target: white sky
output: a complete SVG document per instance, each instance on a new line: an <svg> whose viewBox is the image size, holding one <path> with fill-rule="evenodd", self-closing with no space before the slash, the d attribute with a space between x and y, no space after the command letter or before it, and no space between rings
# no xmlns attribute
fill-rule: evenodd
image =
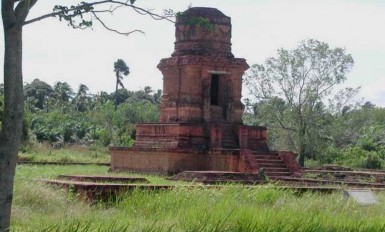
<svg viewBox="0 0 385 232"><path fill-rule="evenodd" d="M137 0L136 5L152 9L160 13L165 9L172 9L177 12L186 10L189 5L195 7L204 6L217 8L232 19L232 44L233 54L237 57L246 59L249 64L262 63L269 57L274 56L278 48L293 49L299 41L312 38L328 43L333 47L344 47L353 56L355 63L353 70L348 74L348 85L354 87L361 86L360 98L370 101L379 106L385 106L385 0L237 0ZM96 25L93 30L77 30L67 27L66 23L54 18L28 25L24 29L24 82L31 82L36 77L52 85L57 81L66 81L76 90L81 83L87 85L93 93L100 91L113 92L115 83L112 63L121 58L129 65L131 73L124 81L126 88L136 90L148 85L155 89L162 88L162 75L156 67L161 58L169 57L173 51L174 41L174 25L166 21L155 21L145 16L140 16L131 10L121 9L111 17L107 15L105 19L108 24L123 31L138 29L145 31L145 35L137 33L126 37L109 32ZM79 2L74 0L39 0L30 14L30 18L50 12L55 4L69 4Z"/></svg>

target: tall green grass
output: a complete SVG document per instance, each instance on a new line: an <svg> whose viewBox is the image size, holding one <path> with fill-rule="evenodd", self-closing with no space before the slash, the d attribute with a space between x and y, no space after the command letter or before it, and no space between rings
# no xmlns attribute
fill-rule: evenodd
<svg viewBox="0 0 385 232"><path fill-rule="evenodd" d="M281 190L271 186L263 186L255 188L245 188L241 186L229 186L225 188L185 187L179 186L170 191L153 191L135 190L127 193L118 201L109 204L101 203L91 205L81 202L75 197L64 190L48 186L33 179L46 178L52 178L59 174L106 174L108 168L93 166L36 166L20 165L17 169L13 210L12 227L14 231L385 231L385 193L378 193L381 204L372 206L360 206L349 200L343 199L341 191L331 194L323 194L307 193L300 195L294 193L289 190ZM160 177L148 176L155 182L163 183Z"/></svg>

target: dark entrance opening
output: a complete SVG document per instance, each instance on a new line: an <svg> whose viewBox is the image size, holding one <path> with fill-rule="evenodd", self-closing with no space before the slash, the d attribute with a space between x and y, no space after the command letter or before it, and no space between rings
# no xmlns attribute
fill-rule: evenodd
<svg viewBox="0 0 385 232"><path fill-rule="evenodd" d="M210 90L211 96L211 105L218 105L219 103L219 75L215 74L214 73L211 77L211 92Z"/></svg>

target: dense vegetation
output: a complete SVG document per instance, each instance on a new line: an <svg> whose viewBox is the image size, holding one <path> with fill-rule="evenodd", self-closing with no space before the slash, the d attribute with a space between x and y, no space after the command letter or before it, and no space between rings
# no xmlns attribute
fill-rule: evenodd
<svg viewBox="0 0 385 232"><path fill-rule="evenodd" d="M312 127L309 131L309 137L305 142L305 155L308 165L335 164L353 167L370 168L383 168L385 157L385 108L375 106L369 102L364 103L366 104L347 107L343 108L342 112L333 113L324 108L320 107L318 112L321 116L314 125L319 125ZM244 122L250 125L268 125L268 138L271 148L278 150L290 150L295 151L295 137L292 135L293 131L274 126L272 119L267 117L265 111L270 109L266 106L267 102L260 102L247 106L248 110L244 115ZM281 102L282 111L285 111L285 101Z"/></svg>
<svg viewBox="0 0 385 232"><path fill-rule="evenodd" d="M41 142L49 142L54 148L58 148L67 143L73 143L87 145L94 144L105 146L112 144L119 146L128 146L132 145L135 135L134 124L141 122L153 122L158 120L160 98L162 94L160 90L154 92L150 87L146 86L143 90L135 91L129 91L125 89L120 89L116 92L110 94L105 92L101 92L96 94L91 94L86 85L80 85L76 92L65 82L57 82L53 87L42 81L37 79L25 85L25 113L23 131L24 144L28 145L28 142L34 141ZM2 108L2 101L0 96L0 112ZM117 108L113 107L116 99Z"/></svg>

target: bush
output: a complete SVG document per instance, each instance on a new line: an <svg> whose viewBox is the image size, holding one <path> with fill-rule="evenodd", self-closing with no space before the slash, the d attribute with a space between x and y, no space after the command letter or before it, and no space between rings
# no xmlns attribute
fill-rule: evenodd
<svg viewBox="0 0 385 232"><path fill-rule="evenodd" d="M379 156L378 154L374 152L369 152L363 164L364 168L373 169L381 169L383 166L383 161Z"/></svg>
<svg viewBox="0 0 385 232"><path fill-rule="evenodd" d="M362 168L364 163L365 158L366 160L366 155L368 152L359 147L355 146L351 147L349 147L339 150L336 154L336 158L335 163L339 165L351 167Z"/></svg>
<svg viewBox="0 0 385 232"><path fill-rule="evenodd" d="M99 142L104 146L109 146L107 145L111 144L112 139L112 135L109 131L105 130L101 130L100 133L99 138Z"/></svg>

